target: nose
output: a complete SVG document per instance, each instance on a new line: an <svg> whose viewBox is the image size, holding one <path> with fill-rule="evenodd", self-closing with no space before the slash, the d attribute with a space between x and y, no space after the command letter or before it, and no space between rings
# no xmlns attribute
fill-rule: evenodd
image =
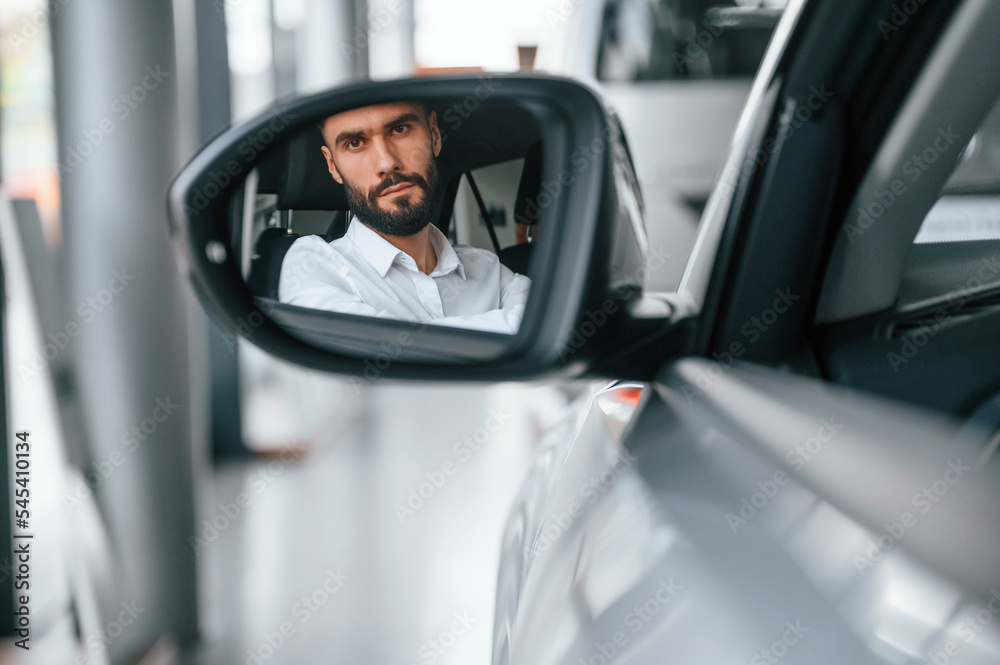
<svg viewBox="0 0 1000 665"><path fill-rule="evenodd" d="M378 139L374 141L375 167L379 178L383 178L395 172L402 170L402 163L394 147L387 141Z"/></svg>

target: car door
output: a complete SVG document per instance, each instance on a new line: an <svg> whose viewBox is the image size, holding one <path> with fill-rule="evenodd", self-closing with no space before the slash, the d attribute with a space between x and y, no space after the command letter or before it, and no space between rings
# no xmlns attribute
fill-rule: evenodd
<svg viewBox="0 0 1000 665"><path fill-rule="evenodd" d="M997 6L986 2L868 4L864 7L814 1L791 2L756 82L721 179L707 208L679 291L697 311L691 357L663 365L621 437L606 429L594 402L562 443L542 452L508 526L499 583L494 661L500 663L717 662L997 662L1000 658L1000 534L995 402L1000 373L983 349L994 349L998 323L992 318L996 279L960 291L939 287L976 269L993 245L923 248L911 244L927 214L995 103L1000 81L982 59L998 46ZM890 352L915 364L919 372L893 378ZM920 328L930 305L943 311L947 327ZM977 370L955 377L953 369L968 357ZM898 350L921 339L920 352L907 358ZM977 193L996 191L986 178Z"/></svg>

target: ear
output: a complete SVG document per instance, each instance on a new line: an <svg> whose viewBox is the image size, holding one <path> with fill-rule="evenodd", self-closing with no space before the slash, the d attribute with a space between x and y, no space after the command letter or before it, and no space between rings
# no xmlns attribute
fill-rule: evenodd
<svg viewBox="0 0 1000 665"><path fill-rule="evenodd" d="M343 180L336 166L332 153L328 147L324 145L321 150L327 162L328 170L333 177L339 184L343 184Z"/></svg>
<svg viewBox="0 0 1000 665"><path fill-rule="evenodd" d="M435 157L439 155L441 149L442 141L441 134L437 124L436 113L435 111L431 111L428 117L428 125L430 129L432 140L433 153Z"/></svg>

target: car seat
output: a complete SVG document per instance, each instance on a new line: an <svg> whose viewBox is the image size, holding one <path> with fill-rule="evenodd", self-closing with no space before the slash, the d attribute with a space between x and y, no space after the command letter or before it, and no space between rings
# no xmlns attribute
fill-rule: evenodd
<svg viewBox="0 0 1000 665"><path fill-rule="evenodd" d="M527 151L515 201L514 218L515 223L528 226L529 237L533 236L537 219L541 212L538 206L538 198L541 186L541 142L536 142ZM500 249L499 256L501 263L516 273L527 274L531 245L530 241Z"/></svg>
<svg viewBox="0 0 1000 665"><path fill-rule="evenodd" d="M330 211L330 225L323 236L328 242L340 237L346 232L349 208L344 187L331 177L321 150L323 139L318 129L310 126L281 146L258 167L258 194L276 194L275 208L280 211ZM247 283L253 295L276 298L281 265L286 252L300 235L289 228L273 227L264 230L257 239Z"/></svg>

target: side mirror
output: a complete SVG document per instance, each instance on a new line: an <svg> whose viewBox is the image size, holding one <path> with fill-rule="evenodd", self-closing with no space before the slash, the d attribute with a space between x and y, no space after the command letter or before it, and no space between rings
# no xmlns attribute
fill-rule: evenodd
<svg viewBox="0 0 1000 665"><path fill-rule="evenodd" d="M278 357L306 366L369 380L379 377L442 380L507 380L594 375L644 378L654 365L640 353L646 342L659 350L683 345L682 336L668 334L675 311L666 300L643 298L642 280L647 249L639 190L619 124L590 89L571 81L548 76L490 76L361 83L283 102L210 142L176 177L169 190L169 220L179 260L210 315L234 337L239 335Z"/></svg>

